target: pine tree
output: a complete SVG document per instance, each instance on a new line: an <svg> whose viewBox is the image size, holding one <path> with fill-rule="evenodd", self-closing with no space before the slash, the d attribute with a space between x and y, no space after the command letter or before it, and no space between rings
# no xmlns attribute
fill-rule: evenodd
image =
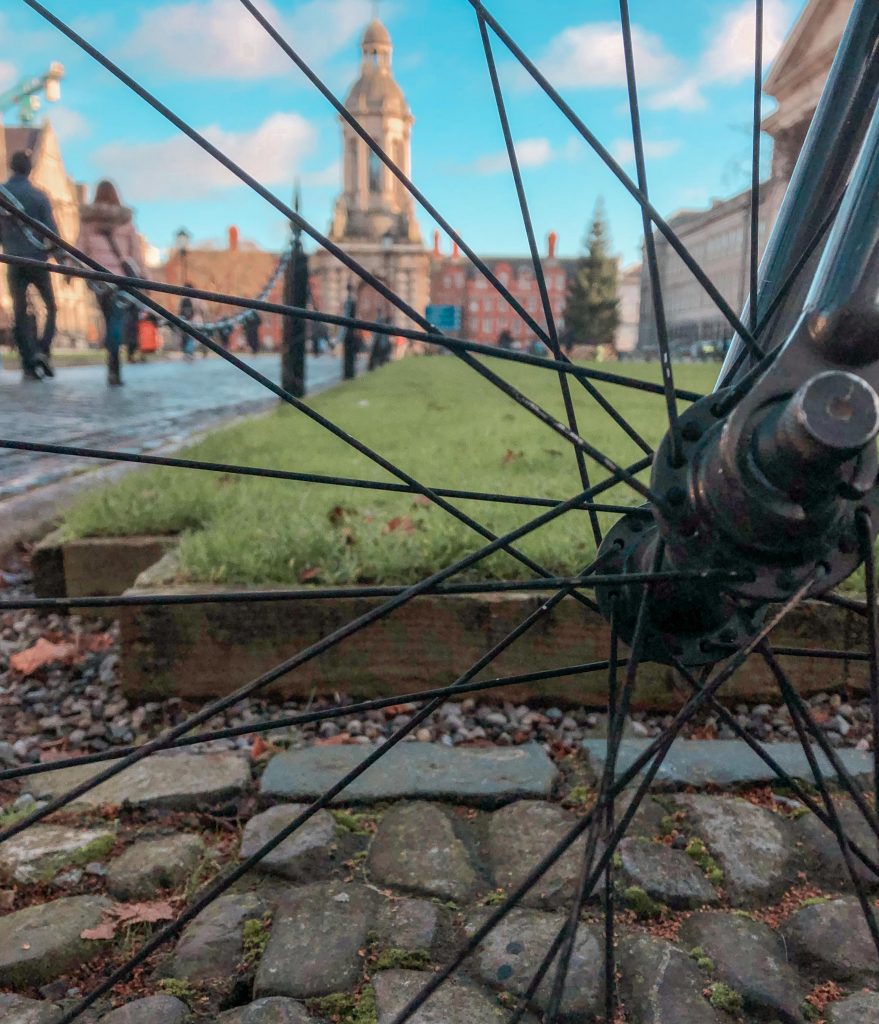
<svg viewBox="0 0 879 1024"><path fill-rule="evenodd" d="M610 255L610 237L603 200L599 198L596 203L591 224L584 245L585 253L579 259L574 273L569 282L565 315L566 339L569 348L577 343L596 345L613 344L620 317L617 281L618 268L616 258Z"/></svg>

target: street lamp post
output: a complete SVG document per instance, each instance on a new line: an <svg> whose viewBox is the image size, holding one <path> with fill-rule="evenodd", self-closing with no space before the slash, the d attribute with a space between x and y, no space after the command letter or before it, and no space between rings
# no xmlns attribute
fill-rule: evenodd
<svg viewBox="0 0 879 1024"><path fill-rule="evenodd" d="M284 316L282 346L282 388L297 397L304 397L306 389L306 320L289 315ZM308 259L303 248L301 226L293 221L291 256L286 269L284 283L284 303L304 309L308 300ZM296 212L301 208L298 187L293 201Z"/></svg>
<svg viewBox="0 0 879 1024"><path fill-rule="evenodd" d="M382 236L382 242L385 284L387 288L391 289L391 282L390 282L392 262L392 253L395 239L393 231L390 229ZM390 307L386 298L385 300L384 315L386 320L389 322L390 312Z"/></svg>
<svg viewBox="0 0 879 1024"><path fill-rule="evenodd" d="M176 234L175 239L175 246L179 258L181 277L180 284L186 284L188 280L188 273L187 260L192 238L191 234L184 228L180 228Z"/></svg>

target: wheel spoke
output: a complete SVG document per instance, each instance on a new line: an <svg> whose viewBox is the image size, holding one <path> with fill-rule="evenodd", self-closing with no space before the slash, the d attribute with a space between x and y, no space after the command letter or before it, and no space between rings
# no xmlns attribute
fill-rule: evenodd
<svg viewBox="0 0 879 1024"><path fill-rule="evenodd" d="M823 802L830 828L836 839L865 918L877 955L879 955L879 931L873 907L866 893L864 884L855 866L852 851L832 798L829 792L820 766L812 748L805 726L806 717L797 701L793 686L784 671L775 663L777 669L776 676L799 739L810 766L816 786Z"/></svg>
<svg viewBox="0 0 879 1024"><path fill-rule="evenodd" d="M737 719L715 696L708 701L711 711L715 714L770 768L780 781L794 793L799 800L827 826L831 828L831 821L826 810L814 800L798 779L788 773L770 753L767 745L756 739L739 723ZM698 681L677 658L672 658L675 669L686 683L690 693L698 693L704 684ZM852 851L861 861L879 880L879 864L855 843L849 839L849 846ZM777 649L772 648L773 655L777 655Z"/></svg>
<svg viewBox="0 0 879 1024"><path fill-rule="evenodd" d="M519 205L549 335L548 341L544 342L557 361L563 358L542 264L533 227L533 223L524 187L519 160L516 152L487 25L481 13L476 11L485 56ZM646 454L650 454L652 449L635 429L590 382L581 379L581 384L600 406ZM567 382L560 373L559 378L564 404L571 429L577 432L575 412ZM588 478L582 456L578 452L578 466L583 486L588 486ZM600 531L596 517L592 522L596 543L600 543Z"/></svg>
<svg viewBox="0 0 879 1024"><path fill-rule="evenodd" d="M814 719L807 704L795 691L789 690L786 675L766 643L762 644L760 652L781 690L788 694L800 717L837 775L839 783L850 796L879 840L879 818L875 810L865 798L862 788L852 776Z"/></svg>
<svg viewBox="0 0 879 1024"><path fill-rule="evenodd" d="M682 453L682 444L675 397L673 375L659 266L652 223L643 207L641 211L645 251L651 290L660 359L669 425L670 454L674 463L679 464ZM644 195L648 196L648 188L632 37L628 0L620 0L620 13L626 70L627 86L638 187Z"/></svg>
<svg viewBox="0 0 879 1024"><path fill-rule="evenodd" d="M609 698L613 696L613 706L608 706L609 727L606 757L598 792L598 804L608 807L607 813L613 814L614 800L611 794L612 783L616 774L618 751L623 738L625 721L630 705L639 665L642 657L647 625L650 590L648 585L641 593L629 658L621 691L616 693L615 667L612 658L613 685L609 687ZM560 1015L571 959L576 941L580 913L595 884L589 882L599 834L605 822L602 815L597 814L589 830L580 873L566 924L566 934L561 947L546 1016L546 1024L556 1024ZM660 570L664 556L664 544L661 540L656 546L650 571L655 573Z"/></svg>
<svg viewBox="0 0 879 1024"><path fill-rule="evenodd" d="M750 199L749 306L749 325L752 335L756 336L758 321L757 297L758 292L759 256L760 164L761 146L763 47L764 12L764 0L755 0L755 42L752 141L751 195Z"/></svg>

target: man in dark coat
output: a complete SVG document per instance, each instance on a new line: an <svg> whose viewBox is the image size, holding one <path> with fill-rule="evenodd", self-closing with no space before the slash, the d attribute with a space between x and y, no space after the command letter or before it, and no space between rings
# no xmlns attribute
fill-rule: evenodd
<svg viewBox="0 0 879 1024"><path fill-rule="evenodd" d="M20 354L25 380L41 380L40 370L48 376L54 376L49 359L52 340L55 332L57 308L49 271L43 268L9 265L7 270L14 315L14 338ZM21 204L25 211L55 233L59 234L48 195L30 183L31 160L26 152L18 151L11 156L10 167L13 173L4 186ZM51 254L52 247L45 248L36 246L24 231L20 222L12 215L0 216L0 241L7 255L19 256L45 263ZM27 315L27 290L31 284L37 289L45 305L46 317L43 332L34 352Z"/></svg>

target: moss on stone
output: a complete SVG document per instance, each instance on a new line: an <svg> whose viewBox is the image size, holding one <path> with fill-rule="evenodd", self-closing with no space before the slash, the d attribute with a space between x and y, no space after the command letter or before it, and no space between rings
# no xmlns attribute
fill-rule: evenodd
<svg viewBox="0 0 879 1024"><path fill-rule="evenodd" d="M685 851L702 870L713 885L718 886L723 884L725 876L719 865L710 853L703 840L694 836L685 847Z"/></svg>
<svg viewBox="0 0 879 1024"><path fill-rule="evenodd" d="M586 785L580 784L573 787L569 792L564 802L580 806L588 804L592 797L592 790Z"/></svg>
<svg viewBox="0 0 879 1024"><path fill-rule="evenodd" d="M172 996L188 1004L192 1003L198 995L198 990L188 981L184 979L168 978L159 981L158 985L165 994Z"/></svg>
<svg viewBox="0 0 879 1024"><path fill-rule="evenodd" d="M507 895L504 889L498 888L486 895L483 900L483 905L490 906L495 906L503 903Z"/></svg>
<svg viewBox="0 0 879 1024"><path fill-rule="evenodd" d="M356 812L346 809L331 809L330 813L334 818L337 830L342 833L364 836L373 835L381 818L381 814L374 811L370 812Z"/></svg>
<svg viewBox="0 0 879 1024"><path fill-rule="evenodd" d="M743 1012L744 1006L741 994L725 983L718 982L711 985L709 991L709 1001L712 1007L735 1015Z"/></svg>
<svg viewBox="0 0 879 1024"><path fill-rule="evenodd" d="M643 888L636 886L630 886L623 891L623 901L626 908L632 911L640 918L644 919L653 918L661 915L664 909L662 905L650 897Z"/></svg>
<svg viewBox="0 0 879 1024"><path fill-rule="evenodd" d="M366 986L360 993L337 993L324 997L309 1000L307 1005L310 1013L318 1017L326 1018L337 1024L378 1024L378 1017L375 993L371 986Z"/></svg>
<svg viewBox="0 0 879 1024"><path fill-rule="evenodd" d="M396 947L381 951L371 968L378 971L394 969L424 971L430 966L430 957L428 952L422 949L408 950Z"/></svg>
<svg viewBox="0 0 879 1024"><path fill-rule="evenodd" d="M116 842L116 835L114 833L100 836L79 850L58 854L42 861L39 871L32 880L36 882L49 882L61 871L71 868L78 868L95 861L99 861L108 856Z"/></svg>
<svg viewBox="0 0 879 1024"><path fill-rule="evenodd" d="M671 836L676 829L677 823L672 815L664 815L661 819L659 825L659 832L661 836Z"/></svg>
<svg viewBox="0 0 879 1024"><path fill-rule="evenodd" d="M271 919L270 915L257 919L249 919L244 922L242 934L243 942L243 958L245 966L250 967L254 965L261 959L270 938L270 931Z"/></svg>
<svg viewBox="0 0 879 1024"><path fill-rule="evenodd" d="M800 909L812 906L820 905L829 901L827 897L820 896L818 897L813 897L802 900L799 905Z"/></svg>

